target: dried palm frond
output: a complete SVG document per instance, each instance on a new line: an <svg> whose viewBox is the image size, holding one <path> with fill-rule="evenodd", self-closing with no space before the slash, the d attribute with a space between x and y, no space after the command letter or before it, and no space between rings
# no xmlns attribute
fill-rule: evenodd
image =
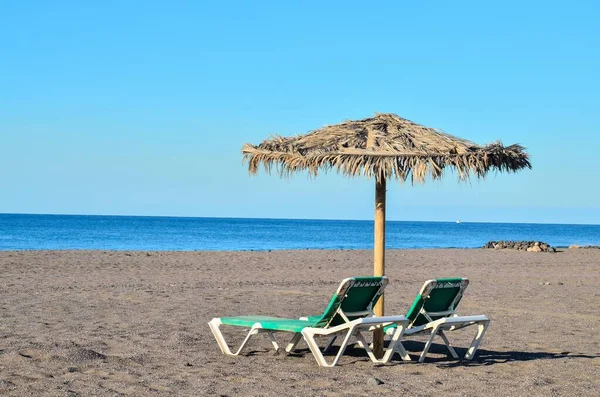
<svg viewBox="0 0 600 397"><path fill-rule="evenodd" d="M349 121L315 130L303 135L288 137L275 136L257 145L244 144L242 151L244 160L248 161L250 173L256 173L261 163L269 173L274 167L280 175L287 176L294 172L305 170L316 176L319 170L326 171L332 168L346 176L359 176L393 178L404 181L410 177L413 182L423 182L428 175L434 179L441 178L446 167L455 168L460 179L466 179L472 174L482 178L491 170L514 172L524 168L531 168L529 156L523 147L517 144L506 146L499 142L483 146L415 123L393 114L378 114L371 118L355 121Z"/></svg>

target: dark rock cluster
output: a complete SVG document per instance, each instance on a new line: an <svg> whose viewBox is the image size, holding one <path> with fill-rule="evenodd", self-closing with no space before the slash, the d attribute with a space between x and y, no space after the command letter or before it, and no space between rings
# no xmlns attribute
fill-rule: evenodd
<svg viewBox="0 0 600 397"><path fill-rule="evenodd" d="M490 241L482 247L488 249L508 249L521 250L531 252L556 252L555 248L546 243L538 241Z"/></svg>

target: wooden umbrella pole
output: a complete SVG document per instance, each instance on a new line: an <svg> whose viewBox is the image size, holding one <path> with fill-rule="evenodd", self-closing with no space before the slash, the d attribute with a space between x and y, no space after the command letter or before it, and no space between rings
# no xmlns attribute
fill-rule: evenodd
<svg viewBox="0 0 600 397"><path fill-rule="evenodd" d="M385 273L385 220L386 198L386 179L381 176L377 176L376 183L375 206L374 233L374 276L383 276ZM383 355L383 330L376 330L373 335L373 350L376 357L381 358ZM374 312L376 316L384 316L384 298L382 295L375 307Z"/></svg>

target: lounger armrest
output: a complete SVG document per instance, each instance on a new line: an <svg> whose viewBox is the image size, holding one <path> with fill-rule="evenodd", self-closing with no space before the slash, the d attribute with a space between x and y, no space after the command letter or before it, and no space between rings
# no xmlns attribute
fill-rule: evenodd
<svg viewBox="0 0 600 397"><path fill-rule="evenodd" d="M388 316L374 317L370 317L359 319L361 320L361 324L390 324L394 323L395 324L405 322L409 321L408 320L405 316L401 315L399 316Z"/></svg>
<svg viewBox="0 0 600 397"><path fill-rule="evenodd" d="M436 326L441 326L445 328L450 327L460 327L466 325L478 323L484 323L490 321L488 317L484 315L474 315L472 316L463 316L445 317L428 323L424 329L432 328Z"/></svg>
<svg viewBox="0 0 600 397"><path fill-rule="evenodd" d="M471 316L463 316L447 317L440 320L444 320L444 323L451 323L449 324L464 322L478 322L489 321L488 317L484 315L475 315Z"/></svg>

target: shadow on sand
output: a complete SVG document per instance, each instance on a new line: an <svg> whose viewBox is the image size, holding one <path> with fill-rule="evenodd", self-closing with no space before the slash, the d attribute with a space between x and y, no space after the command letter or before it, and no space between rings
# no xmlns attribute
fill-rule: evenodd
<svg viewBox="0 0 600 397"><path fill-rule="evenodd" d="M559 353L545 352L509 351L497 351L480 348L477 352L474 359L470 361L462 360L456 360L449 355L445 345L433 343L427 357L424 363L433 363L440 367L444 367L448 368L462 366L484 366L514 362L523 362L536 360L559 359L591 359L600 358L600 354L591 353L589 354L584 354L565 351ZM365 350L357 346L350 345L346 350L344 354L346 360L342 359L341 365L354 363L368 359ZM424 342L412 341L403 341L404 346L413 360L412 363L416 363L424 346ZM312 353L307 349L299 349L288 355L292 357L300 357ZM388 365L402 365L407 363L402 361L399 356L395 355ZM464 357L467 350L466 348L454 347L459 357ZM337 346L333 346L326 355L328 358L334 356L338 351ZM254 351L246 354L252 356L259 351ZM348 361L348 357L353 357L357 360Z"/></svg>
<svg viewBox="0 0 600 397"><path fill-rule="evenodd" d="M565 351L559 353L547 352L510 351L498 351L479 348L473 360L467 361L462 359L456 360L450 356L445 345L433 343L426 358L424 363L434 363L441 367L474 366L484 366L514 362L521 362L537 360L573 358L580 358L589 359L600 358L600 355L592 353L588 354L584 354ZM424 346L424 342L412 341L403 341L402 343L415 363L416 363ZM467 348L454 347L458 355L462 358L466 354ZM363 349L355 348L354 350L358 355L366 356ZM395 355L391 362L400 364L399 356ZM348 351L347 354L353 354Z"/></svg>

